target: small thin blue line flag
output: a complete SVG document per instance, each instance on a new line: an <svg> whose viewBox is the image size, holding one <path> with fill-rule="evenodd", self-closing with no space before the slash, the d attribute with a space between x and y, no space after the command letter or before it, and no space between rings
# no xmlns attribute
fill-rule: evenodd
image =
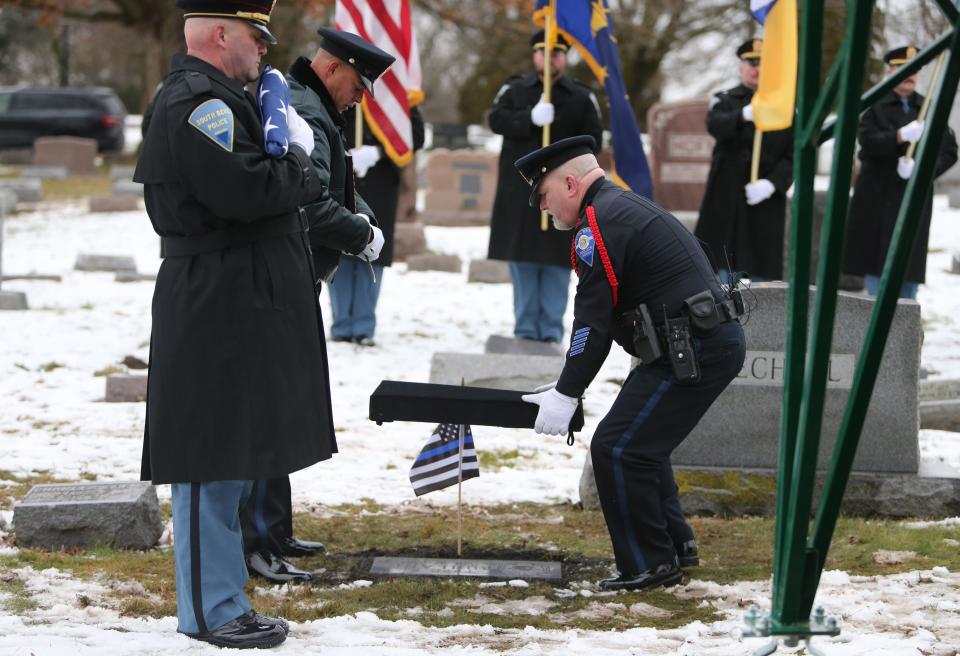
<svg viewBox="0 0 960 656"><path fill-rule="evenodd" d="M272 158L280 158L286 154L289 146L288 138L287 107L290 102L290 94L289 87L282 73L278 70L270 66L265 66L257 85L257 97L260 109L264 138L264 151Z"/></svg>
<svg viewBox="0 0 960 656"><path fill-rule="evenodd" d="M465 480L479 476L479 466L470 425L463 425L464 434L462 460L460 455L459 424L444 423L437 426L414 462L409 475L415 494L418 496L457 484L459 480ZM462 462L462 479L459 473Z"/></svg>

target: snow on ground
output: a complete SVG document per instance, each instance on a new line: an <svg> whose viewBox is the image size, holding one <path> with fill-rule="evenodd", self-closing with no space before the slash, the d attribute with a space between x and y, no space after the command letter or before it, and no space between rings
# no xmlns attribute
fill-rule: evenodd
<svg viewBox="0 0 960 656"><path fill-rule="evenodd" d="M8 273L61 274L62 282L8 281L4 288L27 292L30 312L0 313L0 469L21 477L41 470L68 480L95 473L99 480L133 479L139 475L144 405L103 403L104 379L93 374L131 355L147 359L152 282L115 284L112 274L73 271L78 252L134 255L141 273L158 270L158 242L144 213L88 214L84 203L45 204L5 219L4 270ZM512 332L511 286L466 284L466 266L461 274L407 272L403 264L386 271L381 296L376 349L329 343L335 417L341 454L292 476L296 504L317 509L367 498L385 504L454 503L455 489L433 494L426 501L414 499L406 472L431 427L424 424L374 424L367 419L368 397L381 379L428 381L430 356L437 351L480 352L488 335ZM623 632L501 631L477 625L432 630L413 621L387 622L367 613L300 624L282 650L356 655L446 653L479 654L746 654L760 643L755 640L737 644L727 634L739 624L743 610L736 601L750 598L762 606L769 597L769 584L752 583L723 586L693 581L676 594L703 595L725 618L709 625L697 623L672 631L637 629ZM828 648L835 655L951 654L960 641L959 575L941 571L874 578L850 577L843 573L825 576L820 595L829 612L840 613L844 634ZM110 583L76 582L68 573L20 571L39 608L22 616L0 616L0 654L115 654L216 653L174 634L175 619L141 620L120 617L100 598L110 592ZM467 503L574 500L590 434L628 370L629 358L615 348L586 397L587 426L571 449L559 438L543 438L529 431L476 427L476 442L480 450L520 451L514 466L483 473L463 487ZM926 330L922 362L934 378L960 378L959 278L946 273L952 251L960 251L960 213L936 198L927 283L919 293ZM464 261L486 255L486 228L427 228L430 249L459 254ZM922 459L960 468L960 438L951 432L921 431ZM78 608L77 595L84 594L92 603Z"/></svg>

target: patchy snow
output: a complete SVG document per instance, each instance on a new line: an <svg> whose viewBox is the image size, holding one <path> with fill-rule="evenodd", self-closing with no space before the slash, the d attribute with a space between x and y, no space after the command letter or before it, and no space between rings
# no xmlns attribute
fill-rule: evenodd
<svg viewBox="0 0 960 656"><path fill-rule="evenodd" d="M49 203L5 218L4 268L7 273L61 274L62 283L14 280L3 288L27 292L31 311L0 313L0 469L19 477L42 471L67 480L95 474L100 481L138 478L144 410L143 404L103 403L105 379L93 374L131 355L147 359L152 282L115 284L112 274L73 271L78 252L134 256L141 273L158 270L158 241L144 212L89 214L84 203ZM432 426L401 422L378 427L367 419L368 397L381 379L427 381L432 352L480 352L489 334L511 334L512 321L510 285L466 284L466 274L408 272L400 264L386 271L379 310L378 347L368 349L340 343L329 343L335 421L341 453L335 458L292 475L296 505L322 511L332 505L367 500L428 510L430 505L456 503L455 488L415 499L406 476ZM458 653L465 654L745 654L760 644L754 640L738 644L729 636L744 612L738 601L750 599L762 607L769 598L769 583L746 583L727 586L695 581L673 593L700 598L720 613L718 621L662 631L644 627L620 632L497 630L485 625L429 629L415 621L387 622L369 612L294 625L290 640L279 651L345 655ZM960 643L960 613L956 612L960 576L941 569L873 579L825 572L818 602L839 615L844 631L840 639L822 641L834 655L950 654ZM0 654L114 654L221 653L175 634L176 619L142 620L120 617L110 605L110 584L74 580L68 572L17 570L38 608L21 616L0 615ZM468 504L577 500L579 477L593 428L616 394L630 363L623 351L615 348L586 397L587 426L572 449L562 439L537 436L531 431L475 427L478 448L489 451L519 451L511 466L487 472L463 486ZM960 211L948 209L944 198L935 198L927 285L919 292L926 332L921 361L934 378L960 378L959 278L946 272L952 251L960 251ZM431 250L458 254L465 262L485 255L488 231L484 228L427 228ZM922 460L960 468L960 435L939 431L921 431ZM591 612L613 612L617 596L597 594L591 585L574 584L562 594L591 596ZM655 613L642 605L623 606L637 618ZM0 516L9 524L9 507Z"/></svg>

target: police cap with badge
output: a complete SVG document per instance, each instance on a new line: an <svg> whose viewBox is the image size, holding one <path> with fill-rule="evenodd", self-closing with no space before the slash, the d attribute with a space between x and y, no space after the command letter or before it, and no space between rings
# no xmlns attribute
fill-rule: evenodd
<svg viewBox="0 0 960 656"><path fill-rule="evenodd" d="M528 203L532 207L539 207L539 197L538 186L547 173L575 157L587 154L594 154L598 148L594 138L586 134L559 140L545 147L532 152L516 160L514 164L521 176L531 186L531 192Z"/></svg>
<svg viewBox="0 0 960 656"><path fill-rule="evenodd" d="M530 41L533 50L540 50L544 49L546 45L545 32L544 30L540 30L531 36ZM567 52L570 46L569 42L564 38L562 34L557 34L556 41L553 48L553 52Z"/></svg>
<svg viewBox="0 0 960 656"><path fill-rule="evenodd" d="M886 53L883 58L884 63L890 66L899 66L916 57L918 50L915 46L902 46L891 50Z"/></svg>
<svg viewBox="0 0 960 656"><path fill-rule="evenodd" d="M317 31L322 38L320 48L352 66L359 74L366 89L372 96L374 92L374 83L390 66L396 60L393 56L377 47L355 34L321 26Z"/></svg>
<svg viewBox="0 0 960 656"><path fill-rule="evenodd" d="M739 46L736 51L737 57L742 61L758 64L761 58L762 39L750 39Z"/></svg>
<svg viewBox="0 0 960 656"><path fill-rule="evenodd" d="M268 29L271 12L276 0L245 0L241 2L234 2L219 0L176 0L176 6L184 10L184 18L201 17L225 17L243 20L249 23L259 30L266 41L271 44L276 44L277 40Z"/></svg>

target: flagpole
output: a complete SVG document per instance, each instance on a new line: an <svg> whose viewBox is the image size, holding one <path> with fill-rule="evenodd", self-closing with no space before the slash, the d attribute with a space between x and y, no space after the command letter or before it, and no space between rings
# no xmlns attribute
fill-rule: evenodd
<svg viewBox="0 0 960 656"><path fill-rule="evenodd" d="M756 182L759 177L759 169L762 135L762 131L755 128L755 135L753 145L751 164L751 173L750 182Z"/></svg>
<svg viewBox="0 0 960 656"><path fill-rule="evenodd" d="M457 516L457 554L458 558L462 557L462 491L463 469L463 457L464 437L465 431L464 424L459 424L459 439L458 472L458 493Z"/></svg>
<svg viewBox="0 0 960 656"><path fill-rule="evenodd" d="M544 42L544 49L543 56L544 60L543 81L544 92L543 96L545 104L551 102L552 81L551 60L554 43L551 39L552 29L552 23L555 18L555 0L550 2L550 11L546 13L545 19ZM542 138L542 147L548 146L551 142L551 124L543 125ZM547 211L541 209L540 220L540 227L541 231L547 231L549 226Z"/></svg>
<svg viewBox="0 0 960 656"><path fill-rule="evenodd" d="M936 66L931 77L925 97L921 108L916 120L920 122L924 121L928 110L930 101L938 75L946 53L946 49L939 54ZM908 160L912 159L918 142L911 142L908 147L906 154Z"/></svg>

